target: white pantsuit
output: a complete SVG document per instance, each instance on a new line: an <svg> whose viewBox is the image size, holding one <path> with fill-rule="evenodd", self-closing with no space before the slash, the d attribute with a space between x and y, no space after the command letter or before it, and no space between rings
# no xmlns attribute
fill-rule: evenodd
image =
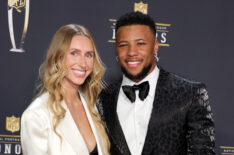
<svg viewBox="0 0 234 155"><path fill-rule="evenodd" d="M58 135L54 132L53 127L52 118L52 114L49 110L47 103L49 95L48 93L45 93L39 97L31 103L31 104L24 112L21 119L21 141L23 153L25 155L90 155L86 144L73 119L71 114L68 109L66 103L62 100L62 105L66 111L65 117L61 120L56 129L57 132L61 135L62 141L60 139ZM92 119L86 102L82 93L80 93L81 99L89 121L91 127L97 143L98 153L100 155L104 155L103 147L101 139Z"/></svg>

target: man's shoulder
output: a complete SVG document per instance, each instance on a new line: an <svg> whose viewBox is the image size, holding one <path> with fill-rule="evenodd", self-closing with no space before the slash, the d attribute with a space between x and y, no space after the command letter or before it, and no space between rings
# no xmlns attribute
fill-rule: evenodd
<svg viewBox="0 0 234 155"><path fill-rule="evenodd" d="M101 91L100 96L103 97L101 96L106 96L107 95L108 96L114 93L117 93L119 90L122 82L122 78L120 79L112 80L112 82L108 83L105 88Z"/></svg>
<svg viewBox="0 0 234 155"><path fill-rule="evenodd" d="M97 102L96 101L97 108L101 116L103 121L106 120L104 116L105 115L109 115L110 111L114 111L110 109L113 109L117 100L120 88L122 81L122 79L118 79L120 80L112 80L112 82L108 84L107 85L101 92L99 95Z"/></svg>
<svg viewBox="0 0 234 155"><path fill-rule="evenodd" d="M167 86L174 88L191 89L206 88L206 85L203 83L199 81L189 78L183 76L172 72L165 71L164 69L160 69L160 73L159 82L160 80L162 84L163 83Z"/></svg>

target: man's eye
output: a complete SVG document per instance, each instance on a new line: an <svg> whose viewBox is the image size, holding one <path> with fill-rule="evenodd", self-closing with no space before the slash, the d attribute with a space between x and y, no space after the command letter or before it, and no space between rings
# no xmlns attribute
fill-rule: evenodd
<svg viewBox="0 0 234 155"><path fill-rule="evenodd" d="M128 45L126 44L120 44L119 47L126 47Z"/></svg>
<svg viewBox="0 0 234 155"><path fill-rule="evenodd" d="M137 45L145 45L145 43L143 42L138 42Z"/></svg>

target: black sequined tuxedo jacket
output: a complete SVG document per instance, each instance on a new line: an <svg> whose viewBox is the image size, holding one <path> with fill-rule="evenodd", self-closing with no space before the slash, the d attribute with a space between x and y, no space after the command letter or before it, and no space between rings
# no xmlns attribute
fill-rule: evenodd
<svg viewBox="0 0 234 155"><path fill-rule="evenodd" d="M206 89L204 84L187 80L174 74L167 72L161 68L156 88L155 97L153 107L146 137L142 153L142 155L214 155L214 124L208 98ZM97 106L102 118L106 125L106 129L111 143L111 150L110 148L111 155L130 155L130 152L116 112L118 96L122 80L119 81L108 86L100 95Z"/></svg>

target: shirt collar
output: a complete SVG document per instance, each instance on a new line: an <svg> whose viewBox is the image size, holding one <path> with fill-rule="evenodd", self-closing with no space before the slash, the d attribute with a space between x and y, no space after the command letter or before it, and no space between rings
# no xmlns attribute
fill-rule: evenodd
<svg viewBox="0 0 234 155"><path fill-rule="evenodd" d="M159 69L156 65L154 69L154 70L143 79L141 81L137 82L137 83L133 81L124 75L123 76L122 86L125 85L129 85L133 86L135 84L140 84L146 81L149 81L150 88L149 93L149 95L153 97L155 94L156 85L158 80L159 74Z"/></svg>

